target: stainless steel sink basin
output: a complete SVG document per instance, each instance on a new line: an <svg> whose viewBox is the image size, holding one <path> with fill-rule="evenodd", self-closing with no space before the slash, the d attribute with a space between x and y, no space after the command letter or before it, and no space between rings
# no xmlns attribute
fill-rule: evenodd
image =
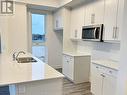
<svg viewBox="0 0 127 95"><path fill-rule="evenodd" d="M34 58L30 57L21 57L16 59L18 63L26 63L37 62Z"/></svg>

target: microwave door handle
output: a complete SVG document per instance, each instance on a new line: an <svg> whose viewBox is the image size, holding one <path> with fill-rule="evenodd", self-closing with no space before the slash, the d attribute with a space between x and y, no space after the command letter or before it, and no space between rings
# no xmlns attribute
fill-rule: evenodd
<svg viewBox="0 0 127 95"><path fill-rule="evenodd" d="M94 31L94 38L96 38L96 32L97 28L95 28Z"/></svg>

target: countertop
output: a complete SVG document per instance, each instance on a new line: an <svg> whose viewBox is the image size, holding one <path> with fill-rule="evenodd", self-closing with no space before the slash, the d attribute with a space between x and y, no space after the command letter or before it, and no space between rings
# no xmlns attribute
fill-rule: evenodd
<svg viewBox="0 0 127 95"><path fill-rule="evenodd" d="M91 56L91 55L87 53L75 52L64 52L62 53L67 55L74 56Z"/></svg>
<svg viewBox="0 0 127 95"><path fill-rule="evenodd" d="M26 55L21 54L23 58L24 57L26 56L28 57L32 57L37 60L37 62L31 63L17 63L17 62L12 60L12 54L11 56L8 54L0 54L0 86L2 85L15 84L17 83L28 82L41 80L52 79L58 78L62 78L65 76L63 75L51 67L47 64L43 62L37 58L33 56L30 54L24 54Z"/></svg>
<svg viewBox="0 0 127 95"><path fill-rule="evenodd" d="M119 70L119 64L118 66L119 62L117 61L105 59L99 59L97 60L92 60L92 63L100 65L106 67L117 70Z"/></svg>

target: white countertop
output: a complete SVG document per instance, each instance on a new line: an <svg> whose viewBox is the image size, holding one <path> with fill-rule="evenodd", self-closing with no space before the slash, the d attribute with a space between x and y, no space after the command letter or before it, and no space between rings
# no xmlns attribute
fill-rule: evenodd
<svg viewBox="0 0 127 95"><path fill-rule="evenodd" d="M12 60L12 56L10 56L7 54L0 54L0 85L16 84L17 83L28 82L40 80L52 79L56 78L60 78L65 77L60 73L58 72L47 64L39 60L38 58L34 57L30 54L25 54L24 56L30 57L31 56L38 61L35 63L17 63L17 62Z"/></svg>
<svg viewBox="0 0 127 95"><path fill-rule="evenodd" d="M63 52L63 54L73 56L91 56L91 55L87 53L75 52Z"/></svg>
<svg viewBox="0 0 127 95"><path fill-rule="evenodd" d="M119 66L117 61L109 60L103 59L100 59L96 60L92 60L92 64L93 63L103 66L107 67L112 69L119 70Z"/></svg>

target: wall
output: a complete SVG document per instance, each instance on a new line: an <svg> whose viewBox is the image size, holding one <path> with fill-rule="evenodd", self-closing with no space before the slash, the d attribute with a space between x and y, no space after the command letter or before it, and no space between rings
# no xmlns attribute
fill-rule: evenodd
<svg viewBox="0 0 127 95"><path fill-rule="evenodd" d="M7 36L9 40L8 39L8 44L9 52L17 51L22 50L27 51L27 14L26 5L18 3L16 3L15 6L15 10L14 15L8 17L8 36Z"/></svg>
<svg viewBox="0 0 127 95"><path fill-rule="evenodd" d="M104 59L109 59L117 61L121 60L120 59L120 51L119 53L120 49L120 44L116 43L118 44L109 43L95 42L84 41L80 41L79 43L78 41L78 46L77 51L79 52L83 52L88 53L92 55L92 59L101 59L99 58Z"/></svg>
<svg viewBox="0 0 127 95"><path fill-rule="evenodd" d="M8 16L4 15L1 15L0 18L0 27L1 41L1 46L2 52L4 52L8 51Z"/></svg>
<svg viewBox="0 0 127 95"><path fill-rule="evenodd" d="M16 3L15 6L14 10L14 14L12 15L1 15L0 18L0 22L1 20L0 24L1 28L0 28L2 39L2 52L12 52L22 50L27 51L27 31L26 16L26 6L23 4Z"/></svg>
<svg viewBox="0 0 127 95"><path fill-rule="evenodd" d="M122 28L121 34L122 32L121 36L122 34L121 40L121 44L120 59L119 73L118 78L118 91L117 89L118 93L117 95L127 95L127 10L126 12L127 8L127 0L120 0L120 2L122 2L124 6L121 7L124 7L123 17L121 18L123 18L121 22Z"/></svg>
<svg viewBox="0 0 127 95"><path fill-rule="evenodd" d="M46 37L46 45L48 49L48 64L53 67L56 68L61 68L62 66L62 51L63 47L62 42L63 44L62 40L63 42L62 38L63 36L62 32L63 33L62 31L56 32L52 29L54 29L53 24L54 26L53 21L53 15L54 14L51 13L47 14L46 20L47 18L47 25L46 23L47 27L47 31L45 32L47 32Z"/></svg>

